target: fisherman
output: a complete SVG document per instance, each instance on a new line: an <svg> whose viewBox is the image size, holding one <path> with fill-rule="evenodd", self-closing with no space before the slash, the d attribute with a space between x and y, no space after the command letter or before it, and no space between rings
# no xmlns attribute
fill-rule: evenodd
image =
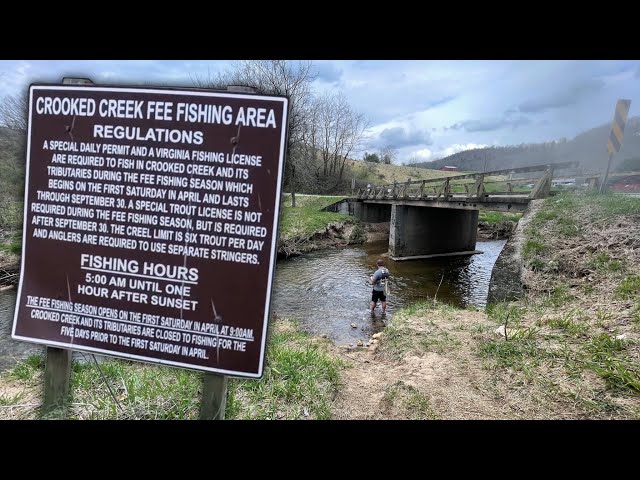
<svg viewBox="0 0 640 480"><path fill-rule="evenodd" d="M384 266L384 261L380 258L377 262L377 270L370 277L369 283L373 286L370 308L372 316L373 315L379 299L381 301L382 313L384 316L387 304L386 293L388 290L388 283L389 271Z"/></svg>

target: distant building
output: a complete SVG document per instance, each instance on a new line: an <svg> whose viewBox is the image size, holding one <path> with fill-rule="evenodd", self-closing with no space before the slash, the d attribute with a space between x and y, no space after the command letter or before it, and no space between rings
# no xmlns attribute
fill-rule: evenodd
<svg viewBox="0 0 640 480"><path fill-rule="evenodd" d="M457 171L458 169L458 167L454 166L445 166L440 169L442 171Z"/></svg>
<svg viewBox="0 0 640 480"><path fill-rule="evenodd" d="M611 184L611 188L615 191L622 192L640 192L640 175L632 175L624 177L615 179Z"/></svg>
<svg viewBox="0 0 640 480"><path fill-rule="evenodd" d="M577 183L575 178L558 178L552 180L552 185L555 186L573 186Z"/></svg>

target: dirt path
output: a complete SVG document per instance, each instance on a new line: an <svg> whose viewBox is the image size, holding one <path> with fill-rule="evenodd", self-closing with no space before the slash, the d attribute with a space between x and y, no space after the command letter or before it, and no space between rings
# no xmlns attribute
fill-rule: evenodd
<svg viewBox="0 0 640 480"><path fill-rule="evenodd" d="M432 321L425 317L412 319L404 323L397 334L404 335L442 337L441 332L457 332L457 336L446 333L446 340L434 343L421 352L411 347L409 353L399 358L394 354L393 347L387 347L385 333L380 338L380 343L368 349L353 350L342 353L353 365L342 373L345 384L334 404L335 419L471 419L518 418L517 411L505 407L504 401L485 387L489 376L485 370L469 361L475 344L469 331L478 326L491 327L485 314L479 312L461 311L449 320L445 319L435 327Z"/></svg>
<svg viewBox="0 0 640 480"><path fill-rule="evenodd" d="M377 343L368 348L352 349L336 348L337 354L346 359L351 365L342 372L344 384L333 404L333 417L338 419L553 419L620 418L620 413L595 412L567 394L573 386L550 380L557 374L549 365L540 364L535 372L524 372L516 368L496 368L495 363L481 354L483 346L511 347L502 335L496 332L498 324L482 312L455 310L445 307L398 320L396 325L389 325ZM601 380L587 373L581 385L605 387ZM513 336L515 330L506 332Z"/></svg>

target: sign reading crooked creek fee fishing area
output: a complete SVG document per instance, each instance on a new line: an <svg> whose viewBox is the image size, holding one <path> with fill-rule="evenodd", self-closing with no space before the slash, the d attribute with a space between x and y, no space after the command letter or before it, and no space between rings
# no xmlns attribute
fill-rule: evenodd
<svg viewBox="0 0 640 480"><path fill-rule="evenodd" d="M22 268L12 336L19 340L237 376L258 377L262 375L277 240L276 236L286 135L288 100L283 97L187 90L47 85L32 85L30 89Z"/></svg>

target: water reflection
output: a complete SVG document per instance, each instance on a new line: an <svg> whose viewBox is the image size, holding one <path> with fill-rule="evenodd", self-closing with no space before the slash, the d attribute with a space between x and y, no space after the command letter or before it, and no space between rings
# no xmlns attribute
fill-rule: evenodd
<svg viewBox="0 0 640 480"><path fill-rule="evenodd" d="M12 367L17 361L24 359L33 354L43 352L44 347L35 344L13 340L11 335L17 290L12 288L0 291L0 372Z"/></svg>
<svg viewBox="0 0 640 480"><path fill-rule="evenodd" d="M387 252L388 241L381 241L364 246L318 252L279 263L276 272L273 302L274 310L281 316L291 316L299 319L305 329L317 334L326 334L338 343L354 343L359 339L365 339L375 331L368 309L372 288L366 284L366 279L375 269L375 261ZM398 308L420 300L433 299L437 291L437 299L462 307L472 305L481 307L485 305L492 268L506 240L477 242L477 248L484 254L462 257L440 257L424 260L397 262L388 259L387 264L392 276L391 293L388 299L387 317L391 317ZM349 326L353 321L359 326L355 330Z"/></svg>

